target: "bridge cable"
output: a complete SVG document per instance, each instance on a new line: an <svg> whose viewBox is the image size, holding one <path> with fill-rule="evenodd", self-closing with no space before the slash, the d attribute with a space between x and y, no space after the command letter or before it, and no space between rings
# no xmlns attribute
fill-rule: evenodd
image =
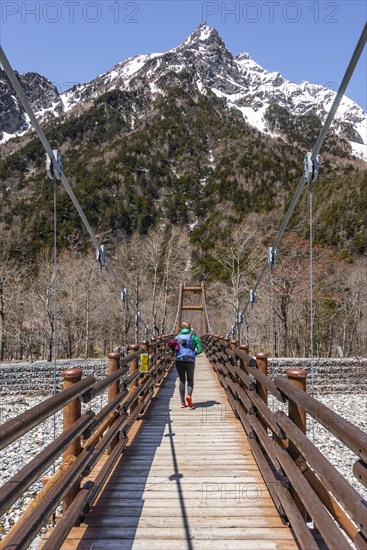
<svg viewBox="0 0 367 550"><path fill-rule="evenodd" d="M39 138L52 164L59 174L59 178L62 182L78 213L91 239L97 250L101 251L101 247L92 228L89 223L71 187L69 182L61 168L60 161L55 154L50 145L42 128L39 123L27 98L8 60L2 47L0 45L0 61L21 103L29 118L31 123ZM106 259L105 264L120 290L124 287L110 262ZM135 307L135 304L131 301L130 303L133 310L139 317L146 329L148 334L152 332L141 318L140 314Z"/></svg>
<svg viewBox="0 0 367 550"><path fill-rule="evenodd" d="M273 381L275 377L274 359L275 355L275 322L274 299L274 289L275 285L274 280L274 269L276 256L275 252L273 248L269 248L268 256L268 260L270 269L270 321L271 319L270 327L271 349L272 354L271 361L271 377ZM272 406L272 410L274 413L275 406L275 402L274 395L271 395Z"/></svg>
<svg viewBox="0 0 367 550"><path fill-rule="evenodd" d="M178 306L175 319L174 321L172 331L171 329L171 334L175 334L176 330L177 323L179 314L179 308L180 310L179 306Z"/></svg>
<svg viewBox="0 0 367 550"><path fill-rule="evenodd" d="M350 60L339 88L329 112L318 137L312 152L308 154L312 164L317 163L318 159L318 155L328 132L336 112L343 97L346 89L353 74L355 68L367 41L367 23L366 23ZM304 187L306 180L305 171L303 173L289 207L278 233L274 243L273 248L277 250L290 219ZM266 262L252 290L256 291L267 269L268 265ZM244 314L252 301L248 300L241 313ZM230 331L234 331L238 322L238 320Z"/></svg>
<svg viewBox="0 0 367 550"><path fill-rule="evenodd" d="M253 356L254 354L254 339L253 320L253 316L254 302L251 303L250 318L250 349Z"/></svg>
<svg viewBox="0 0 367 550"><path fill-rule="evenodd" d="M183 283L181 281L180 286L179 296L177 309L176 316L174 322L173 327L171 331L171 334L176 334L176 330L177 324L179 318L179 314L181 309L181 303L182 289L182 285Z"/></svg>
<svg viewBox="0 0 367 550"><path fill-rule="evenodd" d="M55 395L57 390L56 381L57 357L57 184L55 175L53 175L53 221L53 231L54 235L53 250L53 353L54 357L53 366L53 395ZM53 416L53 438L56 439L56 412ZM54 462L53 473L56 471L56 466Z"/></svg>
<svg viewBox="0 0 367 550"><path fill-rule="evenodd" d="M211 334L211 327L210 325L208 313L206 300L205 287L204 283L202 281L201 285L202 289L202 295L203 311L205 315L206 323L207 327L206 327L209 334Z"/></svg>
<svg viewBox="0 0 367 550"><path fill-rule="evenodd" d="M316 372L315 374L313 338L314 330L313 296L313 182L311 178L309 185L309 217L310 215L309 224L309 285L310 319L310 359L311 381L311 396L314 397L314 388L315 378ZM312 437L313 443L315 438L315 422L312 416L311 426L312 424Z"/></svg>
<svg viewBox="0 0 367 550"><path fill-rule="evenodd" d="M99 272L100 294L99 304L100 316L100 367L102 373L103 371L103 339L104 317L104 303L103 280L103 267L105 263L105 258L106 260L104 247L102 244L101 250L97 250L97 260L99 264ZM103 395L101 392L100 401L100 405L102 409L102 400L103 402L102 395Z"/></svg>
<svg viewBox="0 0 367 550"><path fill-rule="evenodd" d="M206 318L207 326L209 334L213 333L212 332L212 331L209 319L208 312L206 304L206 300L205 298L204 303L205 314Z"/></svg>

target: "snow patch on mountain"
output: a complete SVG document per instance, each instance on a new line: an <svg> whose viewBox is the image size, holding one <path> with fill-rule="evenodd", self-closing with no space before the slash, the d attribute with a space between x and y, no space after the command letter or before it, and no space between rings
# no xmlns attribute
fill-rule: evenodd
<svg viewBox="0 0 367 550"><path fill-rule="evenodd" d="M350 142L352 147L352 154L357 157L361 159L366 160L367 158L367 145L365 144L361 144L353 142Z"/></svg>

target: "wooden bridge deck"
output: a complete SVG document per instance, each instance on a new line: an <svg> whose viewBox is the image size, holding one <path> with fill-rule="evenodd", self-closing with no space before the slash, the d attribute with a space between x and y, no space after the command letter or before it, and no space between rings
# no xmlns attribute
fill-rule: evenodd
<svg viewBox="0 0 367 550"><path fill-rule="evenodd" d="M127 447L94 508L86 517L81 527L73 528L63 546L62 550L141 550L182 550L291 549L298 548L291 530L281 520L264 483L251 452L242 428L229 406L224 392L206 358L202 356L197 359L194 394L195 410L181 409L175 368L167 377L143 420L138 423L139 427L131 444Z"/></svg>

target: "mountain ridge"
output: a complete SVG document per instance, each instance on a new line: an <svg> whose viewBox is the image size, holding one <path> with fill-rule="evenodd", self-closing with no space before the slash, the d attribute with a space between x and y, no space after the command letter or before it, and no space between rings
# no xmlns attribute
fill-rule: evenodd
<svg viewBox="0 0 367 550"><path fill-rule="evenodd" d="M266 112L270 105L276 104L297 116L312 114L324 121L336 94L323 86L304 81L299 84L288 81L278 72L269 72L254 61L250 54L243 52L235 56L228 50L217 31L203 23L181 44L167 52L148 54L139 54L120 62L88 83L76 85L60 95L48 80L39 75L39 96L45 95L45 103L33 101L33 106L41 120L67 116L77 110L88 108L104 93L118 89L128 91L141 91L152 99L165 92L165 87L161 85L162 80L179 75L184 71L188 73L191 83L204 95L211 92L225 101L227 106L239 110L247 122L262 132L277 136L277 132L270 128L266 120ZM335 117L333 127L338 134L344 136L350 143L354 154L367 160L366 131L367 114L354 102L344 95ZM0 143L24 132L29 118L22 113L18 103L9 97L9 91L5 87L3 74L0 72L0 99L5 107L0 123ZM21 76L27 85L30 78L34 73L29 73Z"/></svg>

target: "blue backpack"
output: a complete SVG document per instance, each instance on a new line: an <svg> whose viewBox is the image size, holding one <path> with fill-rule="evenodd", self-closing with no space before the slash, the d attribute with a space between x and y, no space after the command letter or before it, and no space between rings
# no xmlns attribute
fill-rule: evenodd
<svg viewBox="0 0 367 550"><path fill-rule="evenodd" d="M195 352L191 334L179 334L177 337L179 348L176 355L176 359L184 361L195 361L196 354Z"/></svg>

